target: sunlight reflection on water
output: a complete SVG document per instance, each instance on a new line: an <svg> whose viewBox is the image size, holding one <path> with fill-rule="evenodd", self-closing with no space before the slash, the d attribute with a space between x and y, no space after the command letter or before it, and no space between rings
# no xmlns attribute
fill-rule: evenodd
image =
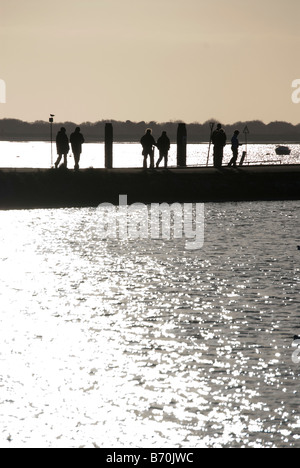
<svg viewBox="0 0 300 468"><path fill-rule="evenodd" d="M205 246L197 252L185 250L185 239L169 240L101 241L97 231L97 209L73 209L0 212L0 257L2 276L0 295L1 302L0 355L1 416L0 447L7 447L197 447L299 447L300 427L299 402L299 365L292 362L292 337L299 332L299 296L298 209L298 202L206 204Z"/></svg>
<svg viewBox="0 0 300 468"><path fill-rule="evenodd" d="M31 168L49 168L51 165L51 147L50 143L40 142L0 142L0 167ZM300 160L300 145L296 144L289 145L292 153L288 156L277 156L275 152L276 144L249 144L247 156L244 164L248 163L299 164ZM142 167L143 162L143 158L141 154L141 145L136 143L115 143L113 147L113 167L117 168L126 167ZM80 165L81 169L90 167L99 168L104 168L104 144L89 143L84 145ZM189 144L187 147L187 163L189 166L206 165L208 152L208 144ZM169 154L169 166L176 166L177 162L177 146L172 143ZM228 163L232 156L230 144L227 144L224 153L224 165ZM73 157L68 157L68 168L74 168L74 161ZM57 159L55 144L53 147L53 162ZM213 165L212 148L210 154L209 165ZM244 145L240 150L240 156L245 149ZM155 161L158 157L158 150L156 150Z"/></svg>

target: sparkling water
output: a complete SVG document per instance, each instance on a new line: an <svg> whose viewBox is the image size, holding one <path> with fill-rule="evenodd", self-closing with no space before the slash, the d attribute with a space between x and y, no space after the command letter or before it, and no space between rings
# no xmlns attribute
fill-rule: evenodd
<svg viewBox="0 0 300 468"><path fill-rule="evenodd" d="M0 261L2 276L0 291L0 420L0 447L143 447L158 448L239 447L300 447L300 404L298 347L293 346L293 336L300 332L299 309L299 203L290 202L205 204L205 244L199 251L185 250L185 239L102 240L99 235L98 213L96 209L71 209L27 210L0 212Z"/></svg>
<svg viewBox="0 0 300 468"><path fill-rule="evenodd" d="M0 167L25 168L49 168L53 165L57 158L55 144L53 144L53 153L51 159L51 144L43 142L0 142ZM244 164L298 164L300 161L300 145L295 144L289 145L292 153L288 156L279 156L275 154L276 145L272 144L250 144L247 148L247 157ZM143 163L142 149L140 144L136 143L115 143L113 147L113 165L115 168L132 167L142 167ZM89 143L84 145L80 163L80 168L90 168L88 167L100 168L104 168L104 144ZM187 164L191 166L206 166L208 157L208 144L189 144L187 147ZM169 154L169 166L176 166L177 145L172 143ZM231 148L229 144L225 147L224 154L224 164L228 163L232 156ZM68 156L68 168L74 168L74 158ZM212 148L210 149L209 165L213 165ZM240 157L246 148L244 146L240 148ZM158 160L158 151L156 148L156 153L155 160Z"/></svg>

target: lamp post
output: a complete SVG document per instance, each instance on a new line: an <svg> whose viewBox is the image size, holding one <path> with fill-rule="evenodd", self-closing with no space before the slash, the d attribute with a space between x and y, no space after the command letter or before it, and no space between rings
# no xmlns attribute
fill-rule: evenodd
<svg viewBox="0 0 300 468"><path fill-rule="evenodd" d="M54 121L53 117L55 116L54 114L50 114L49 122L50 124L50 131L51 147L51 167L53 167L53 150L52 146L53 138L53 119Z"/></svg>

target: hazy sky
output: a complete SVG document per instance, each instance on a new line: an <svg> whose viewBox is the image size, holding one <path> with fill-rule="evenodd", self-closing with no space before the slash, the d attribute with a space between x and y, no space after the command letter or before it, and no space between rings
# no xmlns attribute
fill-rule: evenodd
<svg viewBox="0 0 300 468"><path fill-rule="evenodd" d="M178 120L203 122L213 117L227 124L242 120L286 120L293 123L300 123L300 105L292 102L292 82L300 77L300 0L292 0L63 0L0 0L0 79L6 82L6 104L0 104L0 118L11 117L32 121L48 119L50 113L54 113L56 121L71 120L78 123L106 119L141 121L159 121Z"/></svg>

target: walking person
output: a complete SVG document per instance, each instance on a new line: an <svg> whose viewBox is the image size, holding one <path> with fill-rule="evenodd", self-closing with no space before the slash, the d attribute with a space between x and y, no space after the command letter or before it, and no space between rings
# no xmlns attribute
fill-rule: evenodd
<svg viewBox="0 0 300 468"><path fill-rule="evenodd" d="M240 133L238 130L235 130L233 135L231 141L232 146L231 147L233 155L228 165L230 168L231 166L236 167L237 165L238 153L238 149L241 145L239 142L238 137Z"/></svg>
<svg viewBox="0 0 300 468"><path fill-rule="evenodd" d="M163 131L161 137L158 138L157 143L157 147L159 150L159 158L156 164L157 169L158 168L161 161L164 159L164 167L167 168L168 162L168 154L170 147L170 140L167 135L166 131Z"/></svg>
<svg viewBox="0 0 300 468"><path fill-rule="evenodd" d="M156 146L156 143L154 138L152 135L152 130L148 128L146 131L145 135L141 138L140 142L143 148L142 155L144 156L143 167L145 169L147 169L147 157L150 156L150 168L154 168L154 148L152 147Z"/></svg>
<svg viewBox="0 0 300 468"><path fill-rule="evenodd" d="M70 142L72 147L72 151L74 156L75 164L75 171L79 170L79 166L80 156L82 152L82 144L86 141L80 131L80 127L77 127L70 137Z"/></svg>
<svg viewBox="0 0 300 468"><path fill-rule="evenodd" d="M224 148L226 145L227 138L226 134L221 125L222 124L218 124L216 129L212 134L211 140L214 146L214 167L216 168L220 168L222 167L223 155Z"/></svg>
<svg viewBox="0 0 300 468"><path fill-rule="evenodd" d="M64 167L67 168L67 156L70 149L69 140L66 133L66 129L62 126L60 130L57 134L56 139L56 144L58 157L55 163L55 168L57 169L62 159L63 156L64 158Z"/></svg>

